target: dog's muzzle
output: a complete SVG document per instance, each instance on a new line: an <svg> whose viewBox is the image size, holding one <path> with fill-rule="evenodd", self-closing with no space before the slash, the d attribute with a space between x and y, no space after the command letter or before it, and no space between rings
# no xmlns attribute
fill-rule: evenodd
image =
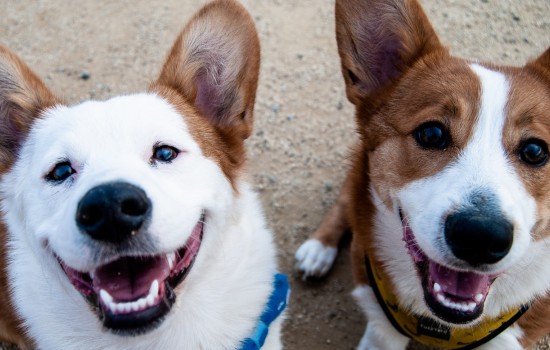
<svg viewBox="0 0 550 350"><path fill-rule="evenodd" d="M402 213L403 238L407 248L417 267L421 277L425 300L427 305L436 316L445 321L455 324L465 324L474 321L480 317L483 311L485 301L491 286L498 275L487 273L487 269L504 258L511 249L513 241L513 225L501 214L489 205L488 210L482 207L470 208L453 213L446 218L443 235L448 248L455 258L454 262L437 262L428 257L418 244L408 218Z"/></svg>
<svg viewBox="0 0 550 350"><path fill-rule="evenodd" d="M183 246L174 252L156 254L118 253L128 251L124 248L135 245L140 234L144 234L151 216L152 208L151 202L143 190L131 184L122 182L113 182L94 187L83 196L77 207L76 222L81 231L100 245L104 245L115 253L110 259L90 272L83 272L73 269L58 257L61 266L76 290L80 292L93 307L102 322L104 327L118 334L141 334L153 329L162 323L165 315L171 310L176 298L174 290L185 278L191 269L202 243L205 215L203 213Z"/></svg>

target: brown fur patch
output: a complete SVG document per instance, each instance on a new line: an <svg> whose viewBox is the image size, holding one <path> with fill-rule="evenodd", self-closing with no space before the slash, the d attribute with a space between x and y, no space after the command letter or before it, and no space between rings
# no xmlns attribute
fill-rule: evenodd
<svg viewBox="0 0 550 350"><path fill-rule="evenodd" d="M548 321L548 316L550 313L550 297L544 297L536 300L530 308L517 322L517 324L523 332L523 336L520 342L525 349L529 349L540 339L547 334L549 330Z"/></svg>

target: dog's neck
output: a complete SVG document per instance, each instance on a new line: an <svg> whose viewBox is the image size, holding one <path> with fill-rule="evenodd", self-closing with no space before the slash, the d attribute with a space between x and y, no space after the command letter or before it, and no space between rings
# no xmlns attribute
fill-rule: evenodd
<svg viewBox="0 0 550 350"><path fill-rule="evenodd" d="M521 317L528 309L530 305L523 305L518 309L513 309L496 317L485 317L474 327L454 327L441 323L434 319L413 314L400 306L395 295L387 284L388 278L381 269L377 269L365 255L365 265L369 281L377 299L388 319L397 330L404 335L426 345L451 349L473 349L489 341L504 331Z"/></svg>

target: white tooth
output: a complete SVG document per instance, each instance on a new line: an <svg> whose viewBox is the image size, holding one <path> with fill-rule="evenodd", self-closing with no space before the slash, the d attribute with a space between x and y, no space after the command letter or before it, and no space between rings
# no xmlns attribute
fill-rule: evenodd
<svg viewBox="0 0 550 350"><path fill-rule="evenodd" d="M146 298L140 298L137 302L137 303L139 307L139 309L144 309L147 305L147 303Z"/></svg>
<svg viewBox="0 0 550 350"><path fill-rule="evenodd" d="M159 291L159 284L158 280L154 280L151 284L149 292L149 295L151 295L155 297L158 295Z"/></svg>
<svg viewBox="0 0 550 350"><path fill-rule="evenodd" d="M147 306L153 306L155 301L156 296L150 295L146 298L146 302Z"/></svg>
<svg viewBox="0 0 550 350"><path fill-rule="evenodd" d="M475 296L475 300L478 304L479 303L483 300L483 295L480 293Z"/></svg>
<svg viewBox="0 0 550 350"><path fill-rule="evenodd" d="M110 302L108 305L109 308L111 312L115 313L117 312L117 308L115 303L114 302Z"/></svg>
<svg viewBox="0 0 550 350"><path fill-rule="evenodd" d="M441 303L445 303L446 301L446 300L442 294L437 294L437 300Z"/></svg>
<svg viewBox="0 0 550 350"><path fill-rule="evenodd" d="M91 271L90 273L89 271L89 277L90 275L91 279L94 279L95 273L95 271Z"/></svg>
<svg viewBox="0 0 550 350"><path fill-rule="evenodd" d="M124 303L119 303L114 305L116 306L116 311L119 313L124 313L125 308Z"/></svg>
<svg viewBox="0 0 550 350"><path fill-rule="evenodd" d="M175 252L173 252L166 255L166 258L168 262L170 270L173 268L175 260Z"/></svg>
<svg viewBox="0 0 550 350"><path fill-rule="evenodd" d="M138 302L133 302L132 305L132 311L137 312L139 309L140 311L140 303Z"/></svg>
<svg viewBox="0 0 550 350"><path fill-rule="evenodd" d="M468 311L474 311L475 307L476 307L476 303L472 302L471 301L468 305Z"/></svg>
<svg viewBox="0 0 550 350"><path fill-rule="evenodd" d="M438 283L434 283L433 288L436 293L440 292L441 291L441 287Z"/></svg>
<svg viewBox="0 0 550 350"><path fill-rule="evenodd" d="M128 313L132 311L132 304L134 303L129 302L127 303L125 303L125 312Z"/></svg>
<svg viewBox="0 0 550 350"><path fill-rule="evenodd" d="M108 306L112 303L113 299L111 295L106 291L102 289L100 291L100 297L104 304L104 305L108 305Z"/></svg>

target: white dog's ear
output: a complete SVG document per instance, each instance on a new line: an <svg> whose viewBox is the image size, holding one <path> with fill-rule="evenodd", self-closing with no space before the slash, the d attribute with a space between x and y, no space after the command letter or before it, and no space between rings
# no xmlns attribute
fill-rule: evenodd
<svg viewBox="0 0 550 350"><path fill-rule="evenodd" d="M398 81L402 74L420 58L429 53L439 50L446 52L445 48L440 44L436 34L422 9L416 0L337 0L335 9L336 15L336 34L342 70L346 84L346 90L348 98L353 104L358 104L366 97L378 94Z"/></svg>
<svg viewBox="0 0 550 350"><path fill-rule="evenodd" d="M0 168L8 167L15 158L22 141L27 135L33 122L38 118L43 110L53 106L60 101L53 95L39 78L14 54L0 45Z"/></svg>
<svg viewBox="0 0 550 350"><path fill-rule="evenodd" d="M246 139L252 131L254 105L260 64L260 47L254 22L244 7L236 1L220 0L206 5L191 19L177 39L164 65L157 83L175 90L190 103L219 130Z"/></svg>

